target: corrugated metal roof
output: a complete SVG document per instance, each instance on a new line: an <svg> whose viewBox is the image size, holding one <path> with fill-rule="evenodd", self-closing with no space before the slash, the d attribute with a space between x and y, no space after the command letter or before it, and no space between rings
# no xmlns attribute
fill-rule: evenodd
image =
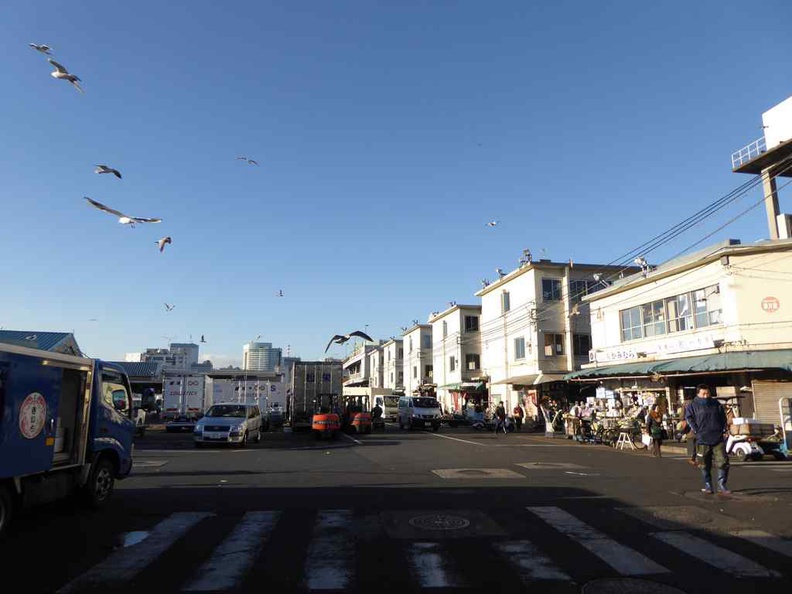
<svg viewBox="0 0 792 594"><path fill-rule="evenodd" d="M75 339L71 333L61 332L15 331L13 330L0 330L0 342L28 348L70 354L79 355L80 351Z"/></svg>
<svg viewBox="0 0 792 594"><path fill-rule="evenodd" d="M123 368L129 377L134 378L159 378L161 374L161 363L157 362L112 362Z"/></svg>

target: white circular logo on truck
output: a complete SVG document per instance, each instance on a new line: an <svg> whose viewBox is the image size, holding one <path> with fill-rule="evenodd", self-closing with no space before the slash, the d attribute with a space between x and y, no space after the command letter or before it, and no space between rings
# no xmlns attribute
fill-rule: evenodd
<svg viewBox="0 0 792 594"><path fill-rule="evenodd" d="M46 418L47 408L46 400L40 393L34 392L27 396L20 407L19 424L20 431L25 438L30 439L36 438L41 432L44 427Z"/></svg>

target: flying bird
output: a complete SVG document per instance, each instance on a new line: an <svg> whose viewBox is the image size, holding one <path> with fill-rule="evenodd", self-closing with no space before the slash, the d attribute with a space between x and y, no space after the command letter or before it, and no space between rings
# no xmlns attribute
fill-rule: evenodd
<svg viewBox="0 0 792 594"><path fill-rule="evenodd" d="M172 311L175 307L175 305L171 305L167 303L164 303L165 308L167 312L168 312Z"/></svg>
<svg viewBox="0 0 792 594"><path fill-rule="evenodd" d="M251 165L254 165L259 166L258 162L252 159L248 158L244 156L239 156L238 155L237 160L243 160L247 163Z"/></svg>
<svg viewBox="0 0 792 594"><path fill-rule="evenodd" d="M204 335L201 335L201 339L200 342L202 343L206 343L206 341Z"/></svg>
<svg viewBox="0 0 792 594"><path fill-rule="evenodd" d="M55 61L51 58L48 58L48 62L57 69L50 73L52 77L69 81L81 94L83 91L79 84L80 78L73 74L69 73L65 67Z"/></svg>
<svg viewBox="0 0 792 594"><path fill-rule="evenodd" d="M489 222L488 223L487 221L486 226L491 227L495 227L499 222L500 221L494 220Z"/></svg>
<svg viewBox="0 0 792 594"><path fill-rule="evenodd" d="M54 49L49 46L42 44L29 43L29 46L34 49L44 54L48 55L52 55L50 52L50 50Z"/></svg>
<svg viewBox="0 0 792 594"><path fill-rule="evenodd" d="M127 225L134 227L136 223L160 223L162 219L156 218L133 217L120 212L92 199L88 197L83 198L91 205L98 209L118 217L120 224Z"/></svg>
<svg viewBox="0 0 792 594"><path fill-rule="evenodd" d="M122 176L118 170L102 164L96 165L95 173L100 174L104 174L111 173L121 180Z"/></svg>
<svg viewBox="0 0 792 594"><path fill-rule="evenodd" d="M173 239L169 236L160 239L155 242L158 246L160 252L163 252L166 244L171 244Z"/></svg>
<svg viewBox="0 0 792 594"><path fill-rule="evenodd" d="M358 330L345 335L335 335L329 342L326 348L325 352L327 352L332 344L335 343L341 345L347 342L353 337L359 337L364 339L369 342L373 342L373 339L363 332Z"/></svg>
<svg viewBox="0 0 792 594"><path fill-rule="evenodd" d="M284 296L282 288L278 293L277 296L282 297Z"/></svg>

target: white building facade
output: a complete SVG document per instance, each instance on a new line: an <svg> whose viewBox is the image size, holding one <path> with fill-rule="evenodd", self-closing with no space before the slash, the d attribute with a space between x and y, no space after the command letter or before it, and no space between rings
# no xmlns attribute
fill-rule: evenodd
<svg viewBox="0 0 792 594"><path fill-rule="evenodd" d="M391 339L383 344L383 387L389 389L393 392L399 392L405 389L404 376L404 352L402 339Z"/></svg>
<svg viewBox="0 0 792 594"><path fill-rule="evenodd" d="M384 379L383 348L379 346L370 351L368 355L369 361L370 376L369 379L369 386L375 388L383 388Z"/></svg>
<svg viewBox="0 0 792 594"><path fill-rule="evenodd" d="M431 317L429 321L431 325L433 346L432 350L434 382L437 386L437 396L447 410L461 410L466 396L483 393L485 385L481 380L482 375L480 322L481 314L481 305L454 305L448 309Z"/></svg>
<svg viewBox="0 0 792 594"><path fill-rule="evenodd" d="M410 395L418 392L420 386L434 383L433 375L432 334L432 327L428 324L417 324L406 330L403 336L404 360L404 374L405 394Z"/></svg>
<svg viewBox="0 0 792 594"><path fill-rule="evenodd" d="M282 349L273 347L271 343L255 342L251 342L243 345L243 369L255 371L267 371L274 372L281 363Z"/></svg>

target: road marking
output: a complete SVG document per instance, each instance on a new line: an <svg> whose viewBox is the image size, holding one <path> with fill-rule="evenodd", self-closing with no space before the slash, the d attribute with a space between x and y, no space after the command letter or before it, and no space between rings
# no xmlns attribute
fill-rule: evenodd
<svg viewBox="0 0 792 594"><path fill-rule="evenodd" d="M309 590L345 590L349 587L354 571L354 564L353 537L351 533L351 526L353 515L351 510L328 510L320 512L314 527L313 535L304 568L305 581Z"/></svg>
<svg viewBox="0 0 792 594"><path fill-rule="evenodd" d="M197 577L185 587L183 591L211 591L228 590L238 586L243 576L252 566L258 553L269 537L279 517L279 513L271 511L255 511L246 513L230 535L214 551L212 555L199 569Z"/></svg>
<svg viewBox="0 0 792 594"><path fill-rule="evenodd" d="M362 442L356 439L345 433L342 433L343 436L348 439L359 445L362 445Z"/></svg>
<svg viewBox="0 0 792 594"><path fill-rule="evenodd" d="M104 560L76 578L58 591L59 594L81 591L100 584L109 587L118 587L134 578L146 566L159 557L191 528L204 519L214 514L204 512L179 512L171 515L157 524L146 539L132 546L116 550Z"/></svg>
<svg viewBox="0 0 792 594"><path fill-rule="evenodd" d="M158 468L168 464L169 461L147 460L141 460L135 459L133 462L133 470L138 470L148 468Z"/></svg>
<svg viewBox="0 0 792 594"><path fill-rule="evenodd" d="M733 536L747 540L755 544L773 551L785 556L792 558L792 541L783 539L775 535L761 530L749 529L742 529L728 532Z"/></svg>
<svg viewBox="0 0 792 594"><path fill-rule="evenodd" d="M786 473L792 472L792 468L769 468L768 470L775 472Z"/></svg>
<svg viewBox="0 0 792 594"><path fill-rule="evenodd" d="M518 540L516 541L503 541L495 543L495 547L509 563L517 567L522 581L526 585L536 580L551 580L572 581L570 577L553 564L551 560L539 551L534 544L526 540Z"/></svg>
<svg viewBox="0 0 792 594"><path fill-rule="evenodd" d="M448 558L438 543L426 542L413 542L408 549L409 562L415 576L423 588L437 588L460 587L466 586L465 582L458 576L451 575L447 570L450 565Z"/></svg>
<svg viewBox="0 0 792 594"><path fill-rule="evenodd" d="M435 436L435 437L447 439L465 443L479 446L484 447L489 447L489 444L484 444L476 442L454 437L428 431L424 431L424 433Z"/></svg>
<svg viewBox="0 0 792 594"><path fill-rule="evenodd" d="M638 552L617 542L563 510L552 506L539 506L526 508L557 530L573 539L623 575L638 575L668 573L667 569Z"/></svg>
<svg viewBox="0 0 792 594"><path fill-rule="evenodd" d="M776 571L769 570L749 559L697 537L686 532L656 532L652 535L659 540L683 552L699 559L704 562L728 573L740 577L781 577Z"/></svg>
<svg viewBox="0 0 792 594"><path fill-rule="evenodd" d="M578 476L582 476L586 477L591 476L600 476L600 474L598 473L588 473L569 471L564 471L564 474Z"/></svg>
<svg viewBox="0 0 792 594"><path fill-rule="evenodd" d="M526 463L516 463L516 465L529 470L548 470L553 471L560 470L583 469L587 467L573 463L553 462L528 462Z"/></svg>
<svg viewBox="0 0 792 594"><path fill-rule="evenodd" d="M523 475L509 469L501 468L459 468L455 469L435 469L431 471L442 479L523 479L528 478Z"/></svg>

